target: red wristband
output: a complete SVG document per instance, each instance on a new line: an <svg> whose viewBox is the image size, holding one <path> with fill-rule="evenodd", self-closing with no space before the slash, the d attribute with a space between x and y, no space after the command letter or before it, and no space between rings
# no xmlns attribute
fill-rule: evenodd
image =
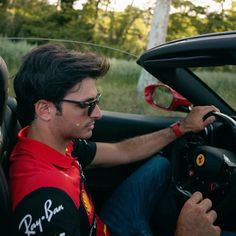
<svg viewBox="0 0 236 236"><path fill-rule="evenodd" d="M180 121L179 121L175 123L170 126L170 127L175 134L176 137L179 137L183 135L183 134L180 129Z"/></svg>

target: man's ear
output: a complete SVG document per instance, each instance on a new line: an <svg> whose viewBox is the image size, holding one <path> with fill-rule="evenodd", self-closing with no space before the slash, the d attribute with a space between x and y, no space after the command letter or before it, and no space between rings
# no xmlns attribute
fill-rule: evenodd
<svg viewBox="0 0 236 236"><path fill-rule="evenodd" d="M52 111L52 106L53 106L52 102L50 102L46 100L40 99L42 100L38 100L35 104L35 111L36 117L37 117L45 121L49 121L51 118L52 114L51 109Z"/></svg>

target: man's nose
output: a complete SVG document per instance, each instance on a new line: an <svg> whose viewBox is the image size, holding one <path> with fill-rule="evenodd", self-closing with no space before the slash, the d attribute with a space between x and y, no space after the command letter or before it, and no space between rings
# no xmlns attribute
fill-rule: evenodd
<svg viewBox="0 0 236 236"><path fill-rule="evenodd" d="M90 117L92 117L96 119L100 119L102 117L102 113L100 108L98 104L97 103L94 109L90 115Z"/></svg>

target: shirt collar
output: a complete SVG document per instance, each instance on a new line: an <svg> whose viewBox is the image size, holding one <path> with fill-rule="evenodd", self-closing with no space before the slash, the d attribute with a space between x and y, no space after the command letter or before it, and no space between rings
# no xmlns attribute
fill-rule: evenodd
<svg viewBox="0 0 236 236"><path fill-rule="evenodd" d="M71 167L72 163L76 161L70 154L71 153L64 154L64 155L49 146L34 139L30 138L27 137L29 127L28 126L24 128L18 133L18 139L21 144L21 146L29 152L37 159L39 159L44 162L48 162L56 166L67 169Z"/></svg>

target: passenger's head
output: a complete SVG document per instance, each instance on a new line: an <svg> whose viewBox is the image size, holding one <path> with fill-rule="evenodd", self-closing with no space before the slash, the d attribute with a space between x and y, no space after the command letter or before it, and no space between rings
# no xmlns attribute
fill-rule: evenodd
<svg viewBox="0 0 236 236"><path fill-rule="evenodd" d="M8 85L9 74L7 66L5 62L1 56L0 59L0 124L2 123L3 115L5 110L6 98L7 97L9 88Z"/></svg>
<svg viewBox="0 0 236 236"><path fill-rule="evenodd" d="M50 44L46 44L33 49L30 53L25 56L24 61L14 79L14 86L16 97L18 104L18 112L21 120L23 120L25 124L31 123L35 117L35 113L34 104L39 100L43 99L54 103L58 110L60 110L60 102L74 86L83 80L88 77L95 79L106 74L109 68L109 65L106 59L95 54L89 53L80 53L76 51L69 50L60 45Z"/></svg>

